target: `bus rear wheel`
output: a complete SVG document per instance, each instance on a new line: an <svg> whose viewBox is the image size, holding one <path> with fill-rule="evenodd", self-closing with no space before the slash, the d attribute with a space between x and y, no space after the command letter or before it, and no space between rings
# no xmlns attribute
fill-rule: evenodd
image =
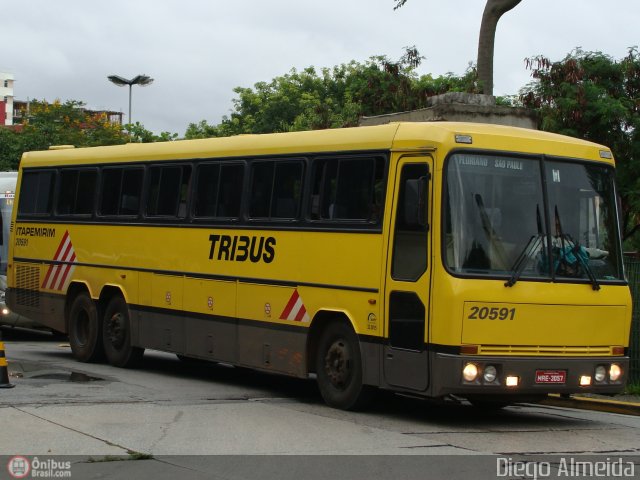
<svg viewBox="0 0 640 480"><path fill-rule="evenodd" d="M102 342L102 324L98 314L98 310L96 304L86 292L81 292L72 301L69 311L69 324L68 333L70 346L73 354L76 359L82 362L95 362L104 359L104 352Z"/></svg>
<svg viewBox="0 0 640 480"><path fill-rule="evenodd" d="M131 334L129 310L125 300L119 296L115 296L109 302L105 311L103 322L103 334L104 350L108 361L111 365L123 368L130 368L138 366L142 359L145 349L138 347L131 346Z"/></svg>
<svg viewBox="0 0 640 480"><path fill-rule="evenodd" d="M348 410L356 410L364 408L372 398L372 387L363 385L362 360L357 337L355 333L350 327L342 323L332 323L325 329L320 338L316 358L317 382L324 401L331 407Z"/></svg>

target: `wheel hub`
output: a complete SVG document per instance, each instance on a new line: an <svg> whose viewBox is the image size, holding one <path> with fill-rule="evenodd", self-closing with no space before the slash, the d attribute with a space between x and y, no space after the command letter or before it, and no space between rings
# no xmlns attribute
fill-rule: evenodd
<svg viewBox="0 0 640 480"><path fill-rule="evenodd" d="M351 356L348 346L341 340L334 342L328 350L325 359L325 371L329 380L333 386L342 389L346 387L351 375Z"/></svg>
<svg viewBox="0 0 640 480"><path fill-rule="evenodd" d="M124 323L124 319L121 313L116 313L110 317L107 322L107 335L110 342L115 348L120 348L124 343L125 334Z"/></svg>

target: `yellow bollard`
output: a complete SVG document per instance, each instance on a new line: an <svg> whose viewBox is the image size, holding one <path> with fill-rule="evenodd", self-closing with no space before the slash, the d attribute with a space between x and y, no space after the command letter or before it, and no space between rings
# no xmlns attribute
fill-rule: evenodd
<svg viewBox="0 0 640 480"><path fill-rule="evenodd" d="M2 340L1 332L0 335L0 388L12 388L16 386L9 382L8 365L5 355L4 343Z"/></svg>

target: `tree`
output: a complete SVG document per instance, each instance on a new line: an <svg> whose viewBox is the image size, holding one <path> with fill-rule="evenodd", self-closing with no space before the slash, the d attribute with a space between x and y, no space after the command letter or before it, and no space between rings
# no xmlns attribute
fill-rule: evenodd
<svg viewBox="0 0 640 480"><path fill-rule="evenodd" d="M514 8L522 1L520 0L487 0L483 14L480 30L478 45L477 64L478 78L481 88L483 94L493 95L493 65L495 38L495 34L498 22L502 15ZM394 10L403 6L409 0L394 0L396 3Z"/></svg>
<svg viewBox="0 0 640 480"><path fill-rule="evenodd" d="M384 56L373 57L364 63L352 62L319 71L312 67L299 71L294 70L269 82L257 82L253 88L238 87L233 90L238 96L233 100L234 108L229 117L224 117L220 125L210 125L204 120L189 125L184 138L200 138L252 133L264 133L347 127L357 125L361 116L371 116L426 107L429 97L451 91L476 92L477 88L475 70L471 68L461 77L450 74L439 77L428 75L418 76L415 71L422 58L415 47L407 47L403 56L398 61L392 61Z"/></svg>
<svg viewBox="0 0 640 480"><path fill-rule="evenodd" d="M621 198L623 238L636 248L640 245L636 235L640 228L640 54L636 47L630 48L626 57L618 61L600 52L585 52L577 48L561 61L553 62L541 55L527 59L526 63L535 80L520 91L520 100L525 107L536 109L539 115L541 129L586 139L609 146L616 157L618 190Z"/></svg>
<svg viewBox="0 0 640 480"><path fill-rule="evenodd" d="M87 110L82 102L73 100L48 102L35 100L30 102L28 111L21 112L23 121L13 129L0 128L0 170L16 170L23 152L35 150L46 150L52 145L72 145L80 147L121 144L131 142L146 142L174 140L178 135L164 132L157 136L147 130L139 123L123 126L112 122L103 114Z"/></svg>
<svg viewBox="0 0 640 480"><path fill-rule="evenodd" d="M163 141L172 141L177 140L178 134L164 131L157 135L145 128L144 125L139 122L125 124L123 128L127 135L127 141L131 143L149 143Z"/></svg>

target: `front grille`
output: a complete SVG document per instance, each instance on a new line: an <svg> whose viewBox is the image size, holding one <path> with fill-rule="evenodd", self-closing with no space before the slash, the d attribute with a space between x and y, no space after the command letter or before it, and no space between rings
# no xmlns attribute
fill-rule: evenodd
<svg viewBox="0 0 640 480"><path fill-rule="evenodd" d="M17 264L16 267L16 301L18 305L30 307L39 307L40 268L38 266L24 265Z"/></svg>
<svg viewBox="0 0 640 480"><path fill-rule="evenodd" d="M613 356L612 346L522 346L488 345L481 345L479 348L479 355L498 355L527 356L531 355L538 356Z"/></svg>

